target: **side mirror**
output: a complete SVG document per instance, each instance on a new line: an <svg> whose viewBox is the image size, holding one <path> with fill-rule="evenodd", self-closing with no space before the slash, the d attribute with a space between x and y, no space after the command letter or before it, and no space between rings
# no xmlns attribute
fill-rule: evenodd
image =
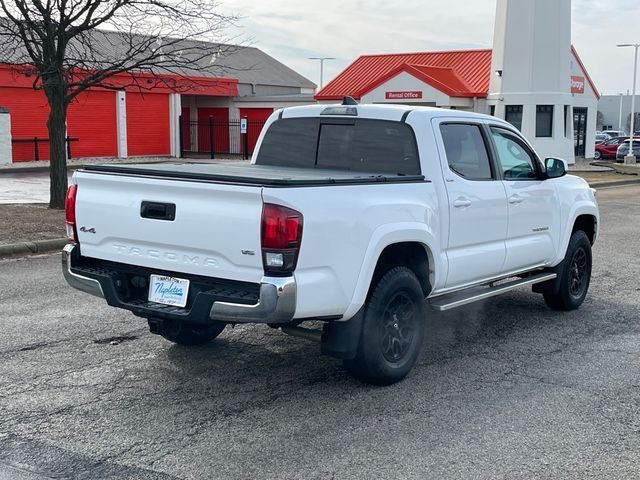
<svg viewBox="0 0 640 480"><path fill-rule="evenodd" d="M556 158L547 158L545 161L546 174L547 178L558 178L564 176L567 172L567 166L565 160Z"/></svg>

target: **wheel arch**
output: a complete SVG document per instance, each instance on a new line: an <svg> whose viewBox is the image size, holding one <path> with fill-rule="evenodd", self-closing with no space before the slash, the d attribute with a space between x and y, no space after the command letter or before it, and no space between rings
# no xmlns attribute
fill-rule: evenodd
<svg viewBox="0 0 640 480"><path fill-rule="evenodd" d="M564 259L569 243L571 236L578 230L586 230L585 232L589 238L592 246L598 238L599 217L597 208L593 203L579 202L573 208L569 217L570 221L567 221L566 226L563 230L558 253L555 261L552 265L557 265Z"/></svg>
<svg viewBox="0 0 640 480"><path fill-rule="evenodd" d="M390 270L395 267L402 266L406 267L412 271L418 279L425 297L430 293L433 282L432 271L430 267L433 263L432 254L428 246L422 243L414 241L408 241L406 242L399 242L387 245L382 251L379 256L371 279L369 283L369 292L373 285Z"/></svg>
<svg viewBox="0 0 640 480"><path fill-rule="evenodd" d="M357 313L365 302L375 275L379 274L384 268L378 268L382 258L382 265L395 266L389 260L394 259L400 259L400 264L407 266L413 270L418 267L417 276L423 286L423 291L428 291L436 285L442 275L446 276L445 266L443 266L443 259L434 254L439 251L437 239L424 224L403 223L385 225L374 232L366 252L350 304L343 316L346 321ZM412 259L417 258L419 267L408 265L407 258Z"/></svg>
<svg viewBox="0 0 640 480"><path fill-rule="evenodd" d="M574 221L572 230L571 235L580 230L584 232L588 237L592 246L595 243L597 231L597 219L595 215L589 214L582 214L578 215Z"/></svg>

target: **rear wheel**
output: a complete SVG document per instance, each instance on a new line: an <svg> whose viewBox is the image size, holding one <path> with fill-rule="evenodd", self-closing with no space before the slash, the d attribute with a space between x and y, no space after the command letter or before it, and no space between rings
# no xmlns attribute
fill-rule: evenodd
<svg viewBox="0 0 640 480"><path fill-rule="evenodd" d="M409 372L415 363L419 355L424 335L424 296L419 281L413 272L405 267L396 267L382 276L373 289L367 302L361 335L356 357L352 360L345 361L345 366L353 376L367 383L378 385L390 385L403 379Z"/></svg>
<svg viewBox="0 0 640 480"><path fill-rule="evenodd" d="M586 296L590 282L592 263L591 244L585 232L581 231L575 231L570 240L562 267L559 273L559 288L557 292L553 293L546 292L543 294L546 304L551 308L557 310L573 310L578 308L583 302Z"/></svg>
<svg viewBox="0 0 640 480"><path fill-rule="evenodd" d="M227 324L221 322L217 322L207 325L184 324L176 322L172 324L165 322L161 335L166 339L174 343L184 345L201 345L209 342L221 334Z"/></svg>

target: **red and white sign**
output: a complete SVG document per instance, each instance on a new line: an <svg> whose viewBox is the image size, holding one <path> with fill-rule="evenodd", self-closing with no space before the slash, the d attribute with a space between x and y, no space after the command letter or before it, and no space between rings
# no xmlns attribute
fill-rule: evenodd
<svg viewBox="0 0 640 480"><path fill-rule="evenodd" d="M417 99L422 99L423 97L422 91L396 91L392 92L385 92L385 99L392 100Z"/></svg>
<svg viewBox="0 0 640 480"><path fill-rule="evenodd" d="M581 76L571 76L571 93L574 94L584 94L585 90L585 78Z"/></svg>

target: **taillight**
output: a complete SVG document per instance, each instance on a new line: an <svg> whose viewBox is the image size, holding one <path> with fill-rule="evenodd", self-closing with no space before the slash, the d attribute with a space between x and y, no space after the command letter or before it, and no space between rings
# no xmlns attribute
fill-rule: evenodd
<svg viewBox="0 0 640 480"><path fill-rule="evenodd" d="M272 204L264 204L262 214L261 237L263 265L265 273L277 275L291 274L295 269L301 244L303 225L303 217L301 213L288 207Z"/></svg>
<svg viewBox="0 0 640 480"><path fill-rule="evenodd" d="M77 237L75 209L76 201L77 189L77 185L73 184L74 185L69 186L66 197L65 205L66 209L66 226L67 236L70 241L77 243L78 241Z"/></svg>

